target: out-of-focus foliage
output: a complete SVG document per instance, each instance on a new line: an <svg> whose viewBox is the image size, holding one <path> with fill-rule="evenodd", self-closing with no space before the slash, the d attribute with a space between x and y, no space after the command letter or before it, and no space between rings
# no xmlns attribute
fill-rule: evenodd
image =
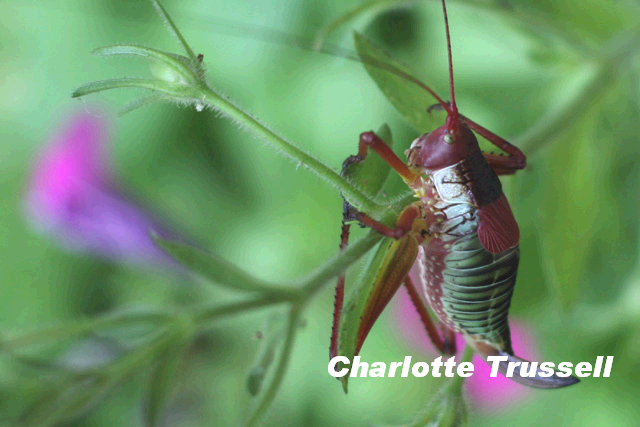
<svg viewBox="0 0 640 427"><path fill-rule="evenodd" d="M470 425L637 425L640 292L638 205L640 192L639 143L640 93L637 27L640 9L634 1L594 0L494 1L460 0L449 3L457 97L461 113L525 148L530 167L503 181L521 228L521 265L511 313L534 330L545 361L594 361L597 355L615 355L611 378L588 378L566 390L531 392L529 398L500 413L468 409ZM68 113L94 101L115 110L137 97L129 91L111 92L78 101L69 96L81 83L125 75L149 76L147 65L117 58L95 58L89 53L98 47L125 41L179 54L176 44L147 1L90 0L29 3L9 1L0 3L2 16L11 16L0 29L1 116L0 245L3 251L0 322L3 340L13 344L0 360L0 425L33 422L64 393L67 415L82 414L68 426L138 425L161 416L166 426L239 425L253 406L246 379L259 366L266 312L225 318L185 343L191 326L165 307L238 300L236 291L191 282L183 276L119 265L102 259L68 253L26 226L21 196L34 156ZM142 204L157 207L157 213L199 245L268 283L280 284L308 274L337 253L341 212L340 194L220 116L169 104L136 109L119 120L115 134L114 173ZM165 4L188 41L204 58L208 80L269 126L338 170L345 157L356 152L359 133L389 122L399 154L416 136L360 66L335 58L218 34L213 17L310 36L329 21L362 3L358 1L173 1ZM333 295L329 285L306 307L281 389L267 415L265 425L355 425L411 421L444 383L442 378L354 378L346 395L326 371ZM346 28L358 28L434 85L440 95L448 94L446 53L440 3L407 2L403 8L357 17ZM383 313L362 350L364 360L399 361L407 354L421 357L396 335L392 317ZM384 190L391 197L406 189L393 173ZM167 346L176 347L162 359L149 358L135 349L150 348L160 352ZM349 46L352 38L344 28L329 41ZM388 33L398 21L403 22L401 38ZM11 340L27 331L46 327L43 332ZM121 317L96 317L117 310ZM170 387L149 393L149 385ZM264 362L267 378L275 368ZM359 274L354 268L346 288Z"/></svg>

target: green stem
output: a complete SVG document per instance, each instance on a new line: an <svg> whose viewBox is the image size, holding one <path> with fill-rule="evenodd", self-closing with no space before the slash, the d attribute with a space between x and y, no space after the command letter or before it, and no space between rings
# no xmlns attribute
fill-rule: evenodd
<svg viewBox="0 0 640 427"><path fill-rule="evenodd" d="M196 314L193 315L193 322L200 325L225 316L231 315L250 310L291 301L291 297L282 295L265 294L260 296L241 301L236 303L226 304L217 304L213 307L209 306L198 309L189 308L189 310L196 310Z"/></svg>
<svg viewBox="0 0 640 427"><path fill-rule="evenodd" d="M261 397L247 423L247 427L253 426L260 422L262 417L273 401L280 387L285 375L287 366L288 366L294 341L300 309L294 305L290 310L285 341L283 346L282 353L272 380L268 388Z"/></svg>
<svg viewBox="0 0 640 427"><path fill-rule="evenodd" d="M261 138L278 150L338 189L359 209L373 215L382 211L384 207L376 203L346 180L334 170L279 136L256 119L209 87L203 86L200 89L202 93L202 102L219 111L257 136Z"/></svg>
<svg viewBox="0 0 640 427"><path fill-rule="evenodd" d="M102 327L139 322L153 322L155 321L168 323L174 320L174 315L167 310L158 310L157 312L143 313L120 313L82 322L77 322L58 325L36 331L13 338L7 340L2 343L3 347L15 348L28 345L45 340L62 340L72 336L79 335Z"/></svg>
<svg viewBox="0 0 640 427"><path fill-rule="evenodd" d="M138 350L130 353L118 360L115 364L108 366L105 372L109 377L111 381L119 381L124 377L132 374L138 371L138 367L142 365L149 365L148 360L160 354L164 354L167 348L179 338L183 338L185 331L182 324L177 323L161 333L147 345L143 346Z"/></svg>
<svg viewBox="0 0 640 427"><path fill-rule="evenodd" d="M151 0L152 3L172 34L176 37L179 43L187 55L194 63L197 62L197 57L181 33L164 7L159 1L155 0Z"/></svg>
<svg viewBox="0 0 640 427"><path fill-rule="evenodd" d="M322 287L326 283L332 278L337 276L346 270L349 266L357 261L383 239L384 237L374 231L370 231L367 235L348 247L346 251L338 255L312 274L302 285L301 290L302 299L299 304L304 304L312 298Z"/></svg>
<svg viewBox="0 0 640 427"><path fill-rule="evenodd" d="M233 264L214 254L208 253L198 248L181 242L163 239L152 233L153 240L163 249L190 270L214 283L237 290L266 293L277 295L293 300L297 298L299 290L293 287L285 287L276 285L255 277Z"/></svg>
<svg viewBox="0 0 640 427"><path fill-rule="evenodd" d="M461 390L463 384L466 378L461 376L455 375L451 381L446 386L448 390L452 392ZM462 356L458 362L458 365L465 362L470 362L474 354L473 348L471 346L467 345L464 352Z"/></svg>
<svg viewBox="0 0 640 427"><path fill-rule="evenodd" d="M452 426L467 425L464 421L466 418L462 391L462 387L466 378L455 375L442 386L430 403L426 410L420 414L410 423L405 427L421 427L427 425L435 425ZM466 349L458 363L470 362L473 356L474 352L470 346L466 346Z"/></svg>

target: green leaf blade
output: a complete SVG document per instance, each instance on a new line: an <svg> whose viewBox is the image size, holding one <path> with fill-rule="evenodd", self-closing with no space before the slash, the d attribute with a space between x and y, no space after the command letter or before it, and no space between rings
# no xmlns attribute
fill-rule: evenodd
<svg viewBox="0 0 640 427"><path fill-rule="evenodd" d="M418 251L418 244L413 236L408 235L399 240L388 239L383 241L371 258L355 288L351 293L342 313L338 346L338 355L346 357L353 362L361 336L366 336L393 295L402 284L416 258ZM348 375L340 378L346 394L348 389ZM350 366L339 363L335 370L339 371Z"/></svg>
<svg viewBox="0 0 640 427"><path fill-rule="evenodd" d="M99 92L113 89L128 88L139 88L146 89L162 93L175 98L186 98L195 102L199 97L199 93L197 90L185 85L172 83L166 81L138 78L122 77L124 78L109 79L88 83L81 86L72 93L72 98L76 98Z"/></svg>
<svg viewBox="0 0 640 427"><path fill-rule="evenodd" d="M290 290L283 287L276 287L252 276L234 265L221 258L187 244L170 240L161 239L157 236L153 236L155 242L164 250L191 271L201 276L210 281L236 290L265 292L279 294L289 294L293 297L296 293L294 290Z"/></svg>
<svg viewBox="0 0 640 427"><path fill-rule="evenodd" d="M355 32L354 37L356 49L361 58L368 73L389 100L410 125L420 132L425 133L430 131L442 124L438 114L431 114L427 112L427 108L437 103L436 99L424 89L419 87L407 78L391 71L391 69L396 69L408 76L416 75L410 69L394 59L381 48L361 34ZM375 64L388 64L387 69Z"/></svg>
<svg viewBox="0 0 640 427"><path fill-rule="evenodd" d="M141 57L149 61L152 66L152 70L160 79L176 83L195 85L199 84L198 74L197 70L193 67L193 63L186 57L165 52L155 49L143 46L132 44L120 44L109 46L101 47L94 50L93 54L100 56L116 56L120 55Z"/></svg>
<svg viewBox="0 0 640 427"><path fill-rule="evenodd" d="M151 374L148 396L145 410L146 422L149 427L162 427L166 411L180 386L183 375L184 361L186 353L191 343L192 334L189 333L170 346L164 354L160 356L160 359Z"/></svg>

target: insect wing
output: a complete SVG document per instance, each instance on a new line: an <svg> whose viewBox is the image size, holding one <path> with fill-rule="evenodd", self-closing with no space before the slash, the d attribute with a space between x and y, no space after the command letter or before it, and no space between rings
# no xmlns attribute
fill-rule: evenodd
<svg viewBox="0 0 640 427"><path fill-rule="evenodd" d="M494 254L503 252L517 245L520 237L519 228L510 207L505 195L501 194L499 198L492 202L478 208L477 215L479 221L478 232L478 236L483 247L489 252Z"/></svg>

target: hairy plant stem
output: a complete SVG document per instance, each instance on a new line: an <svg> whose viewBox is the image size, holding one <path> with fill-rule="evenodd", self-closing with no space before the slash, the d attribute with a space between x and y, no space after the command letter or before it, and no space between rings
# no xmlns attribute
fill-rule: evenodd
<svg viewBox="0 0 640 427"><path fill-rule="evenodd" d="M278 294L263 294L261 295L233 303L221 304L217 304L212 307L208 306L198 309L196 309L196 313L193 317L193 322L199 325L205 324L209 322L225 316L237 314L242 312L261 308L286 302L292 302L298 300ZM189 309L191 312L193 309Z"/></svg>
<svg viewBox="0 0 640 427"><path fill-rule="evenodd" d="M108 327L139 322L157 322L165 324L169 323L174 320L174 315L170 310L164 309L158 309L149 311L138 311L124 312L108 315L94 319L77 322L71 322L42 329L19 336L7 339L2 342L2 346L10 349L15 348L22 347L47 340L62 340L104 327Z"/></svg>
<svg viewBox="0 0 640 427"><path fill-rule="evenodd" d="M464 407L464 401L462 393L462 387L466 378L454 375L454 377L448 380L444 386L439 390L429 406L411 422L404 427L420 427L428 425L466 425L463 420L467 417ZM470 346L466 346L465 350L458 363L470 362L473 356L474 352Z"/></svg>
<svg viewBox="0 0 640 427"><path fill-rule="evenodd" d="M374 216L382 212L386 207L378 204L372 200L365 194L354 186L334 170L278 135L230 101L208 86L201 86L199 91L203 94L199 101L220 112L268 143L291 159L295 161L338 189L355 205L361 210L369 212Z"/></svg>
<svg viewBox="0 0 640 427"><path fill-rule="evenodd" d="M454 376L447 386L450 391L459 391L461 388L465 380L465 377L459 376ZM471 346L467 345L464 352L461 357L457 364L460 364L466 362L471 362L472 358L474 354L473 348Z"/></svg>

